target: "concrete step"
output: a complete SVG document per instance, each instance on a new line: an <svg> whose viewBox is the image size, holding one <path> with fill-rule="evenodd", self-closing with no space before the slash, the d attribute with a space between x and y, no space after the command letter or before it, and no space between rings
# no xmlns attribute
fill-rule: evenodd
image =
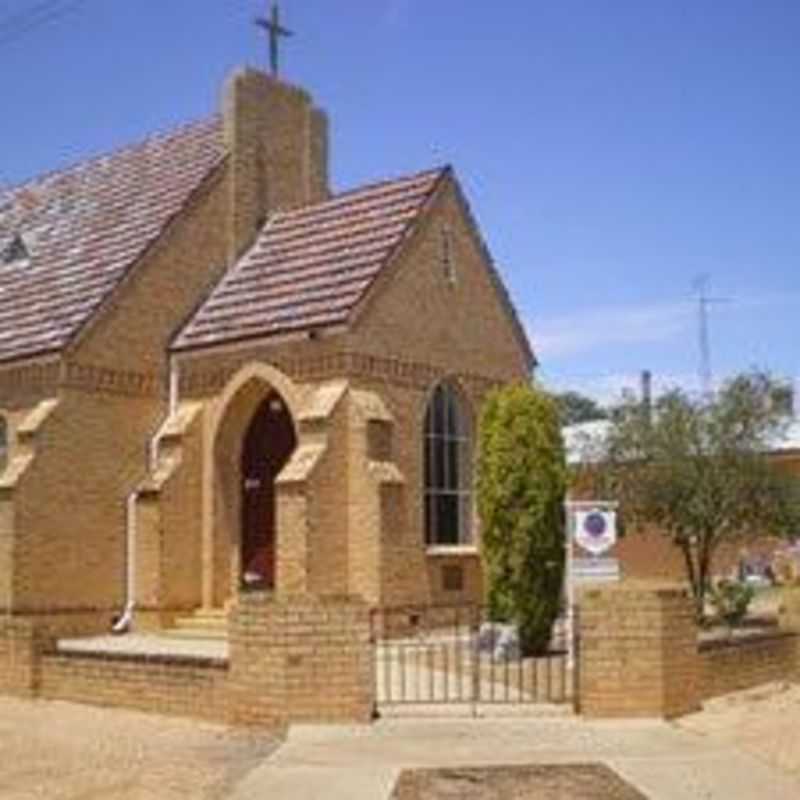
<svg viewBox="0 0 800 800"><path fill-rule="evenodd" d="M164 635L171 638L188 639L227 640L228 618L227 611L223 609L199 609L192 614L176 618L174 626L164 631Z"/></svg>
<svg viewBox="0 0 800 800"><path fill-rule="evenodd" d="M218 641L227 640L228 636L227 628L203 628L181 627L174 627L163 631L161 635L163 638L178 639L211 640Z"/></svg>
<svg viewBox="0 0 800 800"><path fill-rule="evenodd" d="M190 616L182 616L175 619L174 627L182 628L203 629L208 628L212 629L217 628L227 628L228 621L226 615L212 615L203 613Z"/></svg>

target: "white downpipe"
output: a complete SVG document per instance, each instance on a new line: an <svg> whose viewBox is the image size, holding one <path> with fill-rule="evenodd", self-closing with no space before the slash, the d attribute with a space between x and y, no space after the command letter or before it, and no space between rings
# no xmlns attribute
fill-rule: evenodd
<svg viewBox="0 0 800 800"><path fill-rule="evenodd" d="M112 627L112 633L121 634L129 631L132 623L135 605L135 558L136 536L136 505L139 495L138 489L128 495L126 503L126 600L123 612Z"/></svg>
<svg viewBox="0 0 800 800"><path fill-rule="evenodd" d="M132 625L135 607L136 539L137 530L136 507L140 494L138 490L134 490L128 496L126 502L126 598L123 612L112 626L112 633L120 634L128 632ZM168 419L176 412L178 404L179 388L179 374L177 365L171 355L169 361L169 380ZM159 435L163 427L163 423L151 439L148 452L149 460L148 469L153 470L156 465Z"/></svg>

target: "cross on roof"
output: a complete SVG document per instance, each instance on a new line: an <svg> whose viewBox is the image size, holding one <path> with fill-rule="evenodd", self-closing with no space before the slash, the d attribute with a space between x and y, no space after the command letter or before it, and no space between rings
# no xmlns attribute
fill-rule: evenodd
<svg viewBox="0 0 800 800"><path fill-rule="evenodd" d="M280 38L293 36L293 32L281 26L279 16L279 9L277 3L273 3L271 11L270 19L256 18L255 24L267 31L269 36L270 61L271 71L274 76L278 76L279 48Z"/></svg>

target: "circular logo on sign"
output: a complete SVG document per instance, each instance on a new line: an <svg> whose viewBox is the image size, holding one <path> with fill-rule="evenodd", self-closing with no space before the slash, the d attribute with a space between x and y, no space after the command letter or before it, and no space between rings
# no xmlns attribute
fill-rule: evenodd
<svg viewBox="0 0 800 800"><path fill-rule="evenodd" d="M611 510L596 509L578 512L575 519L575 542L593 555L599 555L607 551L614 545L616 538L615 513Z"/></svg>
<svg viewBox="0 0 800 800"><path fill-rule="evenodd" d="M607 529L607 523L604 515L598 512L592 512L587 515L584 521L584 529L591 537L600 537L604 535Z"/></svg>

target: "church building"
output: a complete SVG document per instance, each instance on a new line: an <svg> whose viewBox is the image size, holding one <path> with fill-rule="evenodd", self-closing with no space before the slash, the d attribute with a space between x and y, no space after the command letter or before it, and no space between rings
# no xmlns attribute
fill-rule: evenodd
<svg viewBox="0 0 800 800"><path fill-rule="evenodd" d="M0 192L0 405L3 451L0 479L0 617L32 621L50 636L86 636L110 631L163 631L196 614L224 616L243 591L256 590L287 596L359 597L371 606L479 601L482 593L473 475L477 422L482 400L492 387L530 378L535 358L452 167L436 168L339 192L329 186L328 118L306 91L260 71L245 68L228 78L219 114Z"/></svg>

